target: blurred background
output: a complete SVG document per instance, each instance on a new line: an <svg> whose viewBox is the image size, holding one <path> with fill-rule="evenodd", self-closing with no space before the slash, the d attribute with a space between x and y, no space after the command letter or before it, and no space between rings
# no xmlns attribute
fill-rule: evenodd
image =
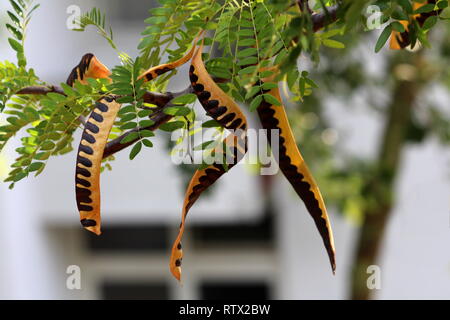
<svg viewBox="0 0 450 320"><path fill-rule="evenodd" d="M0 299L217 299L221 298L288 299L337 299L360 298L389 299L450 299L450 176L449 121L450 117L449 64L449 32L438 27L432 34L433 49L412 53L383 50L379 55L372 52L379 30L342 40L350 50L324 50L318 69L312 67L307 56L298 61L320 87L302 104L288 104L291 122L300 146L325 196L334 232L337 254L337 272L333 277L321 239L308 213L283 176L260 176L244 165L239 165L224 176L208 195L203 197L191 210L185 235L182 286L171 277L168 267L170 250L179 222L186 178L170 160L166 134L158 132L154 148L146 150L133 161L128 161L128 152L118 153L111 172L102 173L102 201L103 233L99 238L83 230L79 224L73 187L75 152L53 160L41 176L21 181L11 192L4 183L0 187ZM100 1L48 0L42 2L30 25L26 49L28 63L41 79L53 84L63 82L84 53L92 52L111 69L119 60L106 42L92 30L82 33L67 30L68 6L77 5L84 12L95 6L106 12L119 48L134 57L138 55L137 45L154 0ZM81 290L69 290L66 285L67 267L77 265L81 270ZM368 265L380 266L380 289L367 290ZM14 53L8 49L6 30L0 29L0 60L15 61ZM0 175L4 175L7 165L14 157L15 142L11 141L0 157ZM184 89L186 82L183 69L168 88L174 91ZM5 21L7 2L0 3L2 27ZM252 127L258 126L254 115L250 115Z"/></svg>

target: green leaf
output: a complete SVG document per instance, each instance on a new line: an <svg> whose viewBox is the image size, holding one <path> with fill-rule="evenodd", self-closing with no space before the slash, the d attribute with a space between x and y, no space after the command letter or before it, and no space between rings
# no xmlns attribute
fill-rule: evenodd
<svg viewBox="0 0 450 320"><path fill-rule="evenodd" d="M240 58L244 58L252 55L256 55L257 53L257 49L255 48L248 48L243 50L242 50L238 52L237 57Z"/></svg>
<svg viewBox="0 0 450 320"><path fill-rule="evenodd" d="M27 173L23 171L20 172L13 177L13 181L16 182L20 181L21 180L27 176Z"/></svg>
<svg viewBox="0 0 450 320"><path fill-rule="evenodd" d="M437 22L438 21L438 17L436 16L430 16L430 17L426 19L423 25L423 28L424 30L428 30L432 28Z"/></svg>
<svg viewBox="0 0 450 320"><path fill-rule="evenodd" d="M139 138L140 136L138 132L131 132L120 141L121 144L125 144Z"/></svg>
<svg viewBox="0 0 450 320"><path fill-rule="evenodd" d="M173 121L161 125L159 128L160 129L167 132L171 132L181 128L183 128L185 123L181 121Z"/></svg>
<svg viewBox="0 0 450 320"><path fill-rule="evenodd" d="M263 96L264 100L272 105L279 106L281 105L281 102L273 96L270 94L263 94Z"/></svg>
<svg viewBox="0 0 450 320"><path fill-rule="evenodd" d="M44 165L44 163L42 162L36 162L32 163L28 168L28 171L31 172L37 171L41 169Z"/></svg>
<svg viewBox="0 0 450 320"><path fill-rule="evenodd" d="M145 146L150 148L153 147L153 143L151 141L147 139L143 139L142 142Z"/></svg>
<svg viewBox="0 0 450 320"><path fill-rule="evenodd" d="M427 13L433 11L434 11L435 5L436 4L430 3L419 8L414 11L415 14Z"/></svg>
<svg viewBox="0 0 450 320"><path fill-rule="evenodd" d="M23 38L23 36L21 32L15 27L10 24L6 24L6 28L19 40L22 40Z"/></svg>
<svg viewBox="0 0 450 320"><path fill-rule="evenodd" d="M178 116L187 116L191 111L191 109L187 107L182 106L176 107L168 107L164 109L164 113L169 115Z"/></svg>
<svg viewBox="0 0 450 320"><path fill-rule="evenodd" d="M15 51L19 52L23 52L23 48L21 44L16 40L11 38L8 38L8 41L11 46Z"/></svg>
<svg viewBox="0 0 450 320"><path fill-rule="evenodd" d="M137 127L137 123L133 122L129 122L121 126L120 127L121 130L133 129Z"/></svg>
<svg viewBox="0 0 450 320"><path fill-rule="evenodd" d="M250 111L253 111L257 109L260 105L263 100L263 97L260 95L259 95L255 97L250 104Z"/></svg>
<svg viewBox="0 0 450 320"><path fill-rule="evenodd" d="M342 43L338 41L330 39L325 39L321 42L326 46L332 48L340 49L345 48L345 45Z"/></svg>
<svg viewBox="0 0 450 320"><path fill-rule="evenodd" d="M257 57L251 56L240 60L239 61L237 64L238 66L249 65L257 64L258 62L258 61Z"/></svg>
<svg viewBox="0 0 450 320"><path fill-rule="evenodd" d="M273 83L267 82L263 84L262 87L263 90L270 90L278 87L278 84L277 83Z"/></svg>
<svg viewBox="0 0 450 320"><path fill-rule="evenodd" d="M247 100L251 98L259 92L261 91L261 88L258 86L252 86L248 92L246 93L245 98Z"/></svg>
<svg viewBox="0 0 450 320"><path fill-rule="evenodd" d="M251 66L244 68L239 71L238 74L251 74L255 72L257 67L258 66Z"/></svg>
<svg viewBox="0 0 450 320"><path fill-rule="evenodd" d="M171 103L174 104L178 104L182 105L189 104L195 102L197 97L196 96L196 95L191 93L189 94L183 95L172 99Z"/></svg>
<svg viewBox="0 0 450 320"><path fill-rule="evenodd" d="M391 34L392 30L392 26L390 25L389 25L385 27L385 28L380 35L380 36L377 41L375 48L375 52L377 53L378 52L382 49L386 42L389 38Z"/></svg>
<svg viewBox="0 0 450 320"><path fill-rule="evenodd" d="M207 121L203 123L202 122L202 127L204 128L208 128L221 127L221 125L215 120L209 120Z"/></svg>
<svg viewBox="0 0 450 320"><path fill-rule="evenodd" d="M142 148L142 142L137 142L133 147L131 150L129 157L131 161L132 160L138 155Z"/></svg>
<svg viewBox="0 0 450 320"><path fill-rule="evenodd" d="M152 137L156 134L152 131L148 130L144 130L140 131L140 136L145 137Z"/></svg>
<svg viewBox="0 0 450 320"><path fill-rule="evenodd" d="M152 120L143 120L139 121L139 126L142 128L149 127L155 124L156 123Z"/></svg>

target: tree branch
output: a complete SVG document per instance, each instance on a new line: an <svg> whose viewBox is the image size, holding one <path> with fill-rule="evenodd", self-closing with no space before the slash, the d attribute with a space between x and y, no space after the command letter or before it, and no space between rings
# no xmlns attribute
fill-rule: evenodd
<svg viewBox="0 0 450 320"><path fill-rule="evenodd" d="M29 94L32 95L44 95L52 92L61 94L65 96L66 95L61 87L51 85L53 86L31 86L23 88L15 93L21 95ZM164 93L160 93L147 91L143 97L144 102L156 105L159 107L165 106L170 100L174 98L173 94L169 92Z"/></svg>
<svg viewBox="0 0 450 320"><path fill-rule="evenodd" d="M57 93L64 95L66 95L65 94L61 87L57 86L29 86L31 87L26 87L15 93L19 95L21 94L25 94L44 95L52 92Z"/></svg>
<svg viewBox="0 0 450 320"><path fill-rule="evenodd" d="M120 136L111 141L107 143L104 150L103 159L108 157L128 147L141 139L140 137L126 143L122 144L121 141L131 133L146 130L154 131L159 128L162 124L166 123L174 117L164 113L164 109L171 106L170 101L175 98L193 92L192 86L188 86L185 90L175 93L170 93L154 95L154 93L150 93L153 95L147 97L147 99L155 99L152 100L161 104L150 102L148 103L158 104L159 110L149 117L154 123L149 126L140 128L140 127L135 128L126 132Z"/></svg>
<svg viewBox="0 0 450 320"><path fill-rule="evenodd" d="M170 101L175 98L193 92L191 86L188 86L187 88L179 92L173 93L172 92L160 93L147 91L143 97L144 102L147 103L156 105L155 111L149 118L155 122L151 126L140 128L135 128L126 132L117 138L107 143L107 144L104 150L103 158L108 157L128 147L141 139L139 138L135 139L127 143L123 144L120 143L124 138L133 132L138 132L144 130L148 130L153 131L159 128L163 124L169 121L173 116L164 113L164 109L170 106ZM53 92L65 95L65 94L61 87L55 86L30 86L20 90L15 94L25 94L44 95ZM80 116L79 121L84 124L86 122L84 118Z"/></svg>

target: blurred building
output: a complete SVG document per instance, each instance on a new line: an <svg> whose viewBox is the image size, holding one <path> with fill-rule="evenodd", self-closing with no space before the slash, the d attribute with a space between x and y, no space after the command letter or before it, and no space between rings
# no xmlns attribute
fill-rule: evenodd
<svg viewBox="0 0 450 320"><path fill-rule="evenodd" d="M102 174L103 233L99 238L81 229L78 219L73 186L75 153L51 160L45 172L37 179L31 178L18 184L11 192L4 183L0 185L0 286L0 299L105 299L124 298L153 299L250 298L294 299L346 299L348 287L348 276L357 228L331 209L331 217L337 249L337 275L332 275L321 239L303 205L285 180L280 176L273 180L275 193L271 207L264 204L260 176L252 175L245 166L238 166L221 179L209 196L204 196L191 210L184 242L183 285L179 285L171 276L168 267L170 250L179 225L185 182L171 161L163 137L156 137L154 148L141 153L135 161L129 161L127 151L118 154L112 171ZM404 159L400 182L397 187L399 198L385 241L386 249L381 261L382 286L375 296L382 299L411 298L450 298L450 255L446 247L450 240L449 187L448 163L450 155L433 141L428 141L424 146L409 148ZM105 41L94 32L78 33L66 29L69 5L79 5L83 12L96 5L106 11L112 25L119 48L134 56L150 1L131 0L116 1L46 0L32 19L26 50L29 63L39 76L50 83L60 83L85 52L94 52L107 66L117 64L118 60ZM370 142L375 143L380 124L377 119L356 108L352 115L344 115L340 106L331 106L330 113L339 125L351 128L348 146L370 155ZM67 268L73 264L81 269L81 290L69 290L66 285ZM182 76L170 88L175 91L185 87ZM14 59L13 52L2 50L0 60ZM14 143L10 143L3 156L13 158ZM5 30L1 30L1 46L7 47ZM0 6L4 18L5 1Z"/></svg>

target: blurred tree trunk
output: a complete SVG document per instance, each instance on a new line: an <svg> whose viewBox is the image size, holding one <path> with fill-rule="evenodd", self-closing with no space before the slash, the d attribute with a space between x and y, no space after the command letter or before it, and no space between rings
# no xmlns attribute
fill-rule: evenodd
<svg viewBox="0 0 450 320"><path fill-rule="evenodd" d="M377 264L385 232L396 197L394 189L403 148L406 143L407 131L411 123L412 108L423 86L423 60L420 53L401 52L395 57L390 69L390 73L395 80L391 101L388 107L385 125L376 164L376 170L371 180L366 183L366 196L370 197L369 204L364 213L364 220L358 239L352 273L351 299L370 299L375 290L370 290L367 285L367 280L370 275L367 271L368 266Z"/></svg>

